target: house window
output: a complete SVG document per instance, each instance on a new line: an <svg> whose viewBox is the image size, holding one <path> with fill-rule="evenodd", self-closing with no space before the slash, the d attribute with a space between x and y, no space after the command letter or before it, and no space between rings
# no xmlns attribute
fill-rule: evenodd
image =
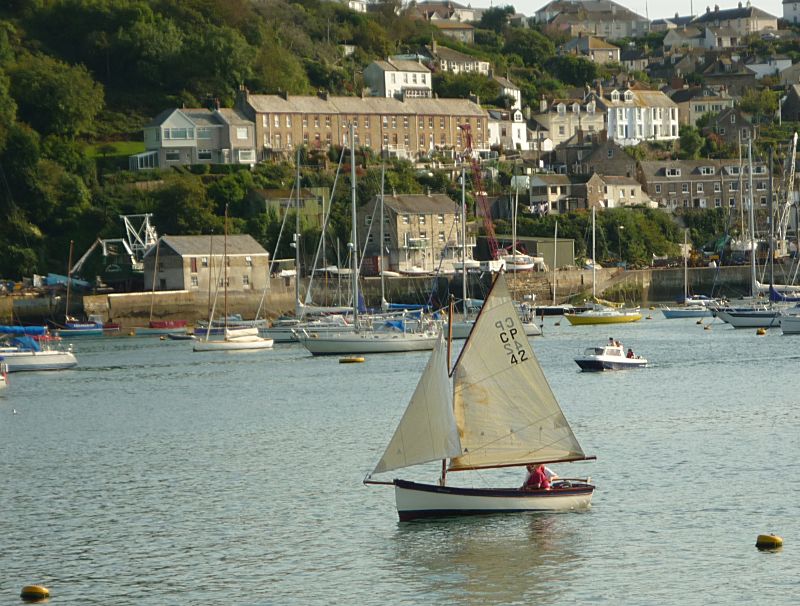
<svg viewBox="0 0 800 606"><path fill-rule="evenodd" d="M721 128L719 129L719 133L722 137L723 136L726 134L725 128Z"/></svg>
<svg viewBox="0 0 800 606"><path fill-rule="evenodd" d="M718 197L717 196L714 200L715 208L720 208L721 206L721 199Z"/></svg>
<svg viewBox="0 0 800 606"><path fill-rule="evenodd" d="M276 114L275 116L274 114L274 125L276 128L280 127L280 116Z"/></svg>
<svg viewBox="0 0 800 606"><path fill-rule="evenodd" d="M736 206L735 202L735 198L731 197L729 199L729 207L734 207Z"/></svg>
<svg viewBox="0 0 800 606"><path fill-rule="evenodd" d="M614 150L612 149L608 149L607 152L607 157L609 158L613 158Z"/></svg>
<svg viewBox="0 0 800 606"><path fill-rule="evenodd" d="M439 224L443 224L444 222L444 214L438 214L437 219Z"/></svg>
<svg viewBox="0 0 800 606"><path fill-rule="evenodd" d="M715 182L714 185L714 192L717 193L721 192L721 184L717 182Z"/></svg>
<svg viewBox="0 0 800 606"><path fill-rule="evenodd" d="M704 191L704 184L702 183L697 183L696 187L696 191L699 193L703 193Z"/></svg>
<svg viewBox="0 0 800 606"><path fill-rule="evenodd" d="M364 119L364 127L368 129L370 128L370 118L369 116L365 116Z"/></svg>
<svg viewBox="0 0 800 606"><path fill-rule="evenodd" d="M364 218L364 224L365 226L369 226L371 223L371 216L367 215Z"/></svg>
<svg viewBox="0 0 800 606"><path fill-rule="evenodd" d="M656 184L655 187L655 192L656 194L660 194L661 192L661 186L660 184Z"/></svg>
<svg viewBox="0 0 800 606"><path fill-rule="evenodd" d="M245 264L247 267L251 267L253 266L252 257L250 256L245 256Z"/></svg>
<svg viewBox="0 0 800 606"><path fill-rule="evenodd" d="M180 159L180 152L177 150L167 150L165 153L165 159L168 161L179 161Z"/></svg>
<svg viewBox="0 0 800 606"><path fill-rule="evenodd" d="M277 149L281 149L281 135L276 133L274 136L274 147Z"/></svg>
<svg viewBox="0 0 800 606"><path fill-rule="evenodd" d="M407 215L403 215L402 219L402 223L407 225L408 223L409 225L410 217L410 216L406 214Z"/></svg>
<svg viewBox="0 0 800 606"><path fill-rule="evenodd" d="M397 127L397 117L393 115L391 118L391 128L396 129Z"/></svg>
<svg viewBox="0 0 800 606"><path fill-rule="evenodd" d="M325 118L325 124L326 128L330 128L331 126L331 117L330 115L326 115Z"/></svg>
<svg viewBox="0 0 800 606"><path fill-rule="evenodd" d="M382 123L383 127L388 127L388 116L384 115L383 117L382 115Z"/></svg>
<svg viewBox="0 0 800 606"><path fill-rule="evenodd" d="M689 184L687 183L683 183L682 186L682 193L689 193Z"/></svg>
<svg viewBox="0 0 800 606"><path fill-rule="evenodd" d="M195 257L191 257L190 260L190 269L191 273L197 273L198 269L197 262L197 258Z"/></svg>
<svg viewBox="0 0 800 606"><path fill-rule="evenodd" d="M201 267L208 268L209 264L208 261L208 257L201 257Z"/></svg>
<svg viewBox="0 0 800 606"><path fill-rule="evenodd" d="M206 160L210 161L212 158L212 152L211 150L203 149L199 149L197 153L198 160Z"/></svg>
<svg viewBox="0 0 800 606"><path fill-rule="evenodd" d="M438 234L438 240L440 243L444 243L445 241L445 232L441 231Z"/></svg>
<svg viewBox="0 0 800 606"><path fill-rule="evenodd" d="M250 285L250 279L248 275L243 275L242 278L242 284L244 289L248 289Z"/></svg>
<svg viewBox="0 0 800 606"><path fill-rule="evenodd" d="M238 157L239 163L246 164L255 162L255 155L254 150L250 149L243 149L238 151Z"/></svg>
<svg viewBox="0 0 800 606"><path fill-rule="evenodd" d="M292 123L291 117L290 115L286 115L285 117L285 121L286 127L291 127Z"/></svg>
<svg viewBox="0 0 800 606"><path fill-rule="evenodd" d="M427 231L420 231L420 238L423 239L427 239Z"/></svg>
<svg viewBox="0 0 800 606"><path fill-rule="evenodd" d="M191 276L190 279L190 283L192 287L197 287L199 286L198 277L196 276Z"/></svg>
<svg viewBox="0 0 800 606"><path fill-rule="evenodd" d="M766 196L761 196L760 200L761 206L766 206L767 204L767 200Z"/></svg>
<svg viewBox="0 0 800 606"><path fill-rule="evenodd" d="M426 217L424 214L420 214L419 217L419 224L421 225L425 225L426 223Z"/></svg>
<svg viewBox="0 0 800 606"><path fill-rule="evenodd" d="M407 129L409 126L409 117L407 116L403 116L403 127Z"/></svg>
<svg viewBox="0 0 800 606"><path fill-rule="evenodd" d="M207 127L198 127L197 131L198 139L203 140L208 140L212 138L211 128Z"/></svg>
<svg viewBox="0 0 800 606"><path fill-rule="evenodd" d="M314 124L315 128L319 128L320 126L320 119L319 115L315 115L314 118Z"/></svg>

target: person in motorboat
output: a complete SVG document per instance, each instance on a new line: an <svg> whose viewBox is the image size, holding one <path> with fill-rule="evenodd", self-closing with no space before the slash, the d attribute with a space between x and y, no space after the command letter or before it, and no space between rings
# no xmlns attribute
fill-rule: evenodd
<svg viewBox="0 0 800 606"><path fill-rule="evenodd" d="M526 466L528 474L522 487L522 490L550 489L550 478L545 470L547 468L542 464L530 464ZM549 470L552 477L556 477L552 470Z"/></svg>
<svg viewBox="0 0 800 606"><path fill-rule="evenodd" d="M626 356L626 357L630 359L634 359L635 357L634 353L632 349L633 348L628 348L628 350Z"/></svg>

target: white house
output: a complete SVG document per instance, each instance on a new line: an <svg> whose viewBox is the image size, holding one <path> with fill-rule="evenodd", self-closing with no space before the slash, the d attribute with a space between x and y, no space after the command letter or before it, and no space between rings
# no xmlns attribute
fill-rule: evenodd
<svg viewBox="0 0 800 606"><path fill-rule="evenodd" d="M745 61L745 67L756 74L756 81L766 77L778 75L792 65L791 59L785 56L779 55L757 58Z"/></svg>
<svg viewBox="0 0 800 606"><path fill-rule="evenodd" d="M529 150L527 123L521 111L517 109L509 111L488 109L487 112L489 116L488 124L490 145L500 145L507 150Z"/></svg>
<svg viewBox="0 0 800 606"><path fill-rule="evenodd" d="M660 91L629 89L623 90L613 90L607 94L592 93L598 104L598 110L605 113L607 137L622 146L635 145L643 141L671 141L679 138L679 118L677 104Z"/></svg>
<svg viewBox="0 0 800 606"><path fill-rule="evenodd" d="M406 98L432 98L432 79L430 70L420 62L415 61L392 59L375 61L365 68L363 75L365 83L370 89L372 96L401 99Z"/></svg>
<svg viewBox="0 0 800 606"><path fill-rule="evenodd" d="M800 22L800 0L783 0L783 19L793 24Z"/></svg>
<svg viewBox="0 0 800 606"><path fill-rule="evenodd" d="M511 109L519 110L522 108L521 101L521 90L507 78L499 76L494 76L493 78L500 86L500 93L502 96L506 96L513 99Z"/></svg>

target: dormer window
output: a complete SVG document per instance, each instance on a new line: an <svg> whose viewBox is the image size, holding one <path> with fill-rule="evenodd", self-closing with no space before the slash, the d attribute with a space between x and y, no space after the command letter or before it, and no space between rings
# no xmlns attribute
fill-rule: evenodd
<svg viewBox="0 0 800 606"><path fill-rule="evenodd" d="M625 102L632 102L634 98L633 92L629 90L624 93L624 98Z"/></svg>
<svg viewBox="0 0 800 606"><path fill-rule="evenodd" d="M733 175L737 175L740 173L739 166L735 166L731 165L733 166L727 166L726 169L729 174Z"/></svg>
<svg viewBox="0 0 800 606"><path fill-rule="evenodd" d="M679 168L665 168L665 173L667 177L680 177L681 175L681 169Z"/></svg>
<svg viewBox="0 0 800 606"><path fill-rule="evenodd" d="M699 168L699 171L701 175L714 175L715 173L715 168L712 166L703 166Z"/></svg>
<svg viewBox="0 0 800 606"><path fill-rule="evenodd" d="M588 114L592 115L595 113L596 105L594 101L592 101L586 106L586 110Z"/></svg>
<svg viewBox="0 0 800 606"><path fill-rule="evenodd" d="M615 90L611 92L611 100L615 102L618 102L619 100L619 92Z"/></svg>
<svg viewBox="0 0 800 606"><path fill-rule="evenodd" d="M563 115L565 114L566 110L566 105L563 103L559 103L557 106L557 110L558 114Z"/></svg>
<svg viewBox="0 0 800 606"><path fill-rule="evenodd" d="M577 103L573 103L572 108L573 113L578 114L580 113L580 105L576 102Z"/></svg>
<svg viewBox="0 0 800 606"><path fill-rule="evenodd" d="M730 118L730 122L731 124L735 124L735 118L736 118L735 114L731 114Z"/></svg>

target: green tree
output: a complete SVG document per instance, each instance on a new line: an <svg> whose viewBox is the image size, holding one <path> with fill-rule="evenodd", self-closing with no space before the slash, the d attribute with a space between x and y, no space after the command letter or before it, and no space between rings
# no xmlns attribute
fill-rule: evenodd
<svg viewBox="0 0 800 606"><path fill-rule="evenodd" d="M516 28L508 32L506 36L506 42L503 48L503 52L515 54L523 60L526 66L543 65L555 52L555 48L552 42L537 30Z"/></svg>
<svg viewBox="0 0 800 606"><path fill-rule="evenodd" d="M582 57L578 57L571 55L559 55L549 59L546 64L547 69L552 73L557 74L560 80L575 86L583 86L584 84L591 83L597 78L599 73L597 64Z"/></svg>
<svg viewBox="0 0 800 606"><path fill-rule="evenodd" d="M12 67L9 73L11 78L11 94L18 104L19 119L28 123L42 134L55 134L75 137L89 131L93 121L104 105L104 95L102 87L94 81L85 67L68 65L45 55L26 55Z"/></svg>
<svg viewBox="0 0 800 606"><path fill-rule="evenodd" d="M483 12L479 25L480 28L493 31L500 34L506 27L508 22L508 17L514 14L515 10L513 6L507 5L503 7L491 7Z"/></svg>
<svg viewBox="0 0 800 606"><path fill-rule="evenodd" d="M681 125L679 130L680 142L680 159L697 159L703 146L704 141L696 127L689 125Z"/></svg>
<svg viewBox="0 0 800 606"><path fill-rule="evenodd" d="M155 224L159 226L161 233L188 235L194 235L211 232L222 233L224 228L222 217L215 215L212 201L208 197L201 180L196 177L181 176L168 179L166 185L153 194Z"/></svg>

